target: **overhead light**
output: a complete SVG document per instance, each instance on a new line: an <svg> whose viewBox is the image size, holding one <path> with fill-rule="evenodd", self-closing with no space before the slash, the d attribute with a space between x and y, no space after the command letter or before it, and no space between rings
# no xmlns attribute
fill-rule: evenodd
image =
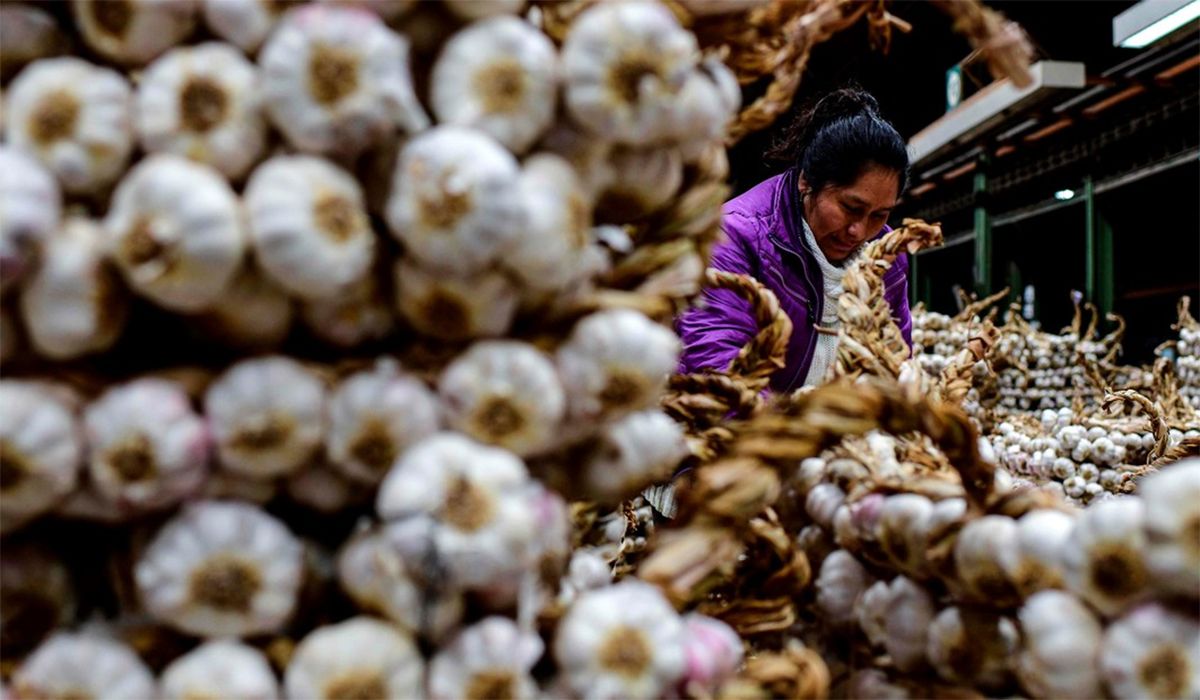
<svg viewBox="0 0 1200 700"><path fill-rule="evenodd" d="M1055 192L1054 195L1055 199L1061 201L1066 201L1072 199L1075 195L1075 191L1071 189L1063 189Z"/></svg>
<svg viewBox="0 0 1200 700"><path fill-rule="evenodd" d="M1144 48L1200 17L1200 0L1143 0L1113 19L1114 45L1126 48Z"/></svg>

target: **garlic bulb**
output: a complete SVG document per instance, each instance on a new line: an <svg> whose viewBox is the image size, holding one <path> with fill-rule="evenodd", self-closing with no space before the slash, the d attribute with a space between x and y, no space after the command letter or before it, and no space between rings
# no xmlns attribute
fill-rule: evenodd
<svg viewBox="0 0 1200 700"><path fill-rule="evenodd" d="M927 658L944 680L969 686L997 690L1003 688L1011 672L1012 658L1019 648L1019 634L1012 620L987 612L968 608L950 607L941 611L928 627Z"/></svg>
<svg viewBox="0 0 1200 700"><path fill-rule="evenodd" d="M395 321L391 303L374 278L367 277L343 294L333 298L307 301L301 305L301 316L308 329L324 341L342 347L352 347L362 343L383 338L393 330Z"/></svg>
<svg viewBox="0 0 1200 700"><path fill-rule="evenodd" d="M294 360L279 355L241 361L224 373L207 389L204 401L204 411L209 421L222 467L236 473L259 478L267 478L292 472L308 462L321 444L325 434L326 391L322 380Z"/></svg>
<svg viewBox="0 0 1200 700"><path fill-rule="evenodd" d="M350 481L322 460L309 464L304 468L286 478L284 488L291 500L304 507L322 514L331 515L345 510L353 505L367 501L365 490L355 483Z"/></svg>
<svg viewBox="0 0 1200 700"><path fill-rule="evenodd" d="M416 4L417 0L317 0L321 2L332 3L349 6L373 12L382 19L389 22L398 18L409 10Z"/></svg>
<svg viewBox="0 0 1200 700"><path fill-rule="evenodd" d="M0 60L0 78L7 82L20 70L33 61L63 53L68 48L64 32L59 27L55 18L42 8L25 5L6 4L0 8L0 43L5 46L4 55Z"/></svg>
<svg viewBox="0 0 1200 700"><path fill-rule="evenodd" d="M190 400L181 387L172 382L144 377L110 389L86 409L85 422L90 451L89 468L91 482L101 496L112 502L137 509L151 509L171 505L196 492L205 478L209 456L208 433L203 420L192 409Z"/></svg>
<svg viewBox="0 0 1200 700"><path fill-rule="evenodd" d="M233 278L213 303L198 320L212 333L234 345L253 348L270 348L282 343L290 331L294 315L294 310L291 300L280 288L264 276L251 264L246 264Z"/></svg>
<svg viewBox="0 0 1200 700"><path fill-rule="evenodd" d="M429 696L435 700L457 700L461 698L507 698L529 700L538 697L538 686L529 673L544 651L542 640L535 634L524 632L510 619L503 617L488 617L461 631L454 640L439 650L429 664Z"/></svg>
<svg viewBox="0 0 1200 700"><path fill-rule="evenodd" d="M144 64L165 50L179 43L189 35L194 27L198 0L156 0L149 2L140 2L133 0L120 0L96 2L88 0L72 0L71 6L75 20L86 43L103 56L120 63Z"/></svg>
<svg viewBox="0 0 1200 700"><path fill-rule="evenodd" d="M266 123L261 114L261 95L256 70L240 51L226 44L210 42L198 45L173 49L149 65L138 85L136 123L141 145L146 152L170 152L212 166L230 179L239 180L258 159L265 147Z"/></svg>
<svg viewBox="0 0 1200 700"><path fill-rule="evenodd" d="M695 37L681 27L667 8L656 4L628 2L595 5L582 12L572 24L561 50L566 83L565 102L570 115L579 123L603 138L634 145L648 144L661 138L665 126L669 124L675 101L696 59L697 47Z"/></svg>
<svg viewBox="0 0 1200 700"><path fill-rule="evenodd" d="M871 584L871 576L851 553L843 549L839 549L828 555L822 563L816 582L816 600L817 608L827 623L835 628L852 624L855 620L855 603L858 598Z"/></svg>
<svg viewBox="0 0 1200 700"><path fill-rule="evenodd" d="M366 616L358 616L337 624L321 627L308 634L296 648L284 674L285 696L291 698L310 698L324 700L343 698L415 698L424 696L423 685L424 662L411 638L392 625Z"/></svg>
<svg viewBox="0 0 1200 700"><path fill-rule="evenodd" d="M1081 512L1063 550L1063 563L1069 588L1103 614L1109 617L1145 594L1150 581L1145 559L1146 537L1143 531L1144 502L1135 498L1124 498L1095 504Z"/></svg>
<svg viewBox="0 0 1200 700"><path fill-rule="evenodd" d="M0 454L3 460L3 474L0 478L0 529L5 531L48 510L75 487L84 446L80 432L70 407L46 386L28 382L5 380L0 382Z"/></svg>
<svg viewBox="0 0 1200 700"><path fill-rule="evenodd" d="M4 555L0 560L0 604L4 611L3 641L6 655L23 656L39 644L54 630L71 624L77 612L77 595L73 589L70 573L64 562L48 550L43 542L27 541L21 545L6 541Z"/></svg>
<svg viewBox="0 0 1200 700"><path fill-rule="evenodd" d="M896 494L886 498L883 504L876 536L883 550L894 564L910 576L921 577L926 571L925 557L929 532L935 505L927 497L917 494Z"/></svg>
<svg viewBox="0 0 1200 700"><path fill-rule="evenodd" d="M183 312L201 311L215 303L240 266L245 244L238 201L228 183L213 170L175 155L160 154L147 157L127 174L115 191L104 226L110 254L129 285L136 291L168 309Z"/></svg>
<svg viewBox="0 0 1200 700"><path fill-rule="evenodd" d="M278 481L255 479L225 471L218 470L210 473L199 494L201 498L216 500L231 499L260 505L264 505L273 499L279 491L279 485Z"/></svg>
<svg viewBox="0 0 1200 700"><path fill-rule="evenodd" d="M128 83L120 74L73 57L37 60L20 73L10 84L6 108L5 133L7 143L36 157L56 176L66 191L73 193L90 193L109 185L125 170L133 145L131 118L131 91Z"/></svg>
<svg viewBox="0 0 1200 700"><path fill-rule="evenodd" d="M621 222L635 220L652 213L669 204L678 192L683 182L683 163L680 151L674 148L661 147L640 149L622 148L615 149L609 158L615 177L602 195L597 207L597 216L603 220Z"/></svg>
<svg viewBox="0 0 1200 700"><path fill-rule="evenodd" d="M204 0L203 12L205 23L214 34L249 54L255 53L277 23L286 6L280 3L257 0Z"/></svg>
<svg viewBox="0 0 1200 700"><path fill-rule="evenodd" d="M505 275L495 272L486 272L468 277L463 277L431 272L402 259L395 267L396 289L396 306L407 322L419 332L441 340L458 341L479 337L501 336L509 329L518 307L519 297L516 287Z"/></svg>
<svg viewBox="0 0 1200 700"><path fill-rule="evenodd" d="M686 629L685 648L686 668L683 680L685 684L707 689L712 693L722 684L733 677L742 662L744 654L744 644L736 632L727 624L717 619L696 613L688 613L683 619Z"/></svg>
<svg viewBox="0 0 1200 700"><path fill-rule="evenodd" d="M526 159L520 177L520 185L528 213L528 224L520 229L512 245L501 262L515 274L527 289L543 292L562 291L581 276L580 258L590 242L591 208L588 196L570 164L560 157L547 153L538 153Z"/></svg>
<svg viewBox="0 0 1200 700"><path fill-rule="evenodd" d="M1090 698L1103 697L1095 660L1101 643L1102 627L1094 615L1075 597L1062 591L1048 590L1033 594L1018 613L1025 647L1016 658L1016 672L1023 688L1035 697Z"/></svg>
<svg viewBox="0 0 1200 700"><path fill-rule="evenodd" d="M46 242L42 263L29 279L20 296L22 318L31 343L38 353L52 359L68 359L107 349L117 340L126 320L128 300L124 296L114 273L105 260L102 233L98 222L71 216Z"/></svg>
<svg viewBox="0 0 1200 700"><path fill-rule="evenodd" d="M464 20L469 21L490 18L498 15L517 14L525 5L525 0L445 0L445 6L455 15Z"/></svg>
<svg viewBox="0 0 1200 700"><path fill-rule="evenodd" d="M217 640L204 643L174 661L163 671L159 684L161 696L165 700L187 700L208 697L236 700L274 700L279 697L278 683L266 657L257 649L233 640Z"/></svg>
<svg viewBox="0 0 1200 700"><path fill-rule="evenodd" d="M145 608L157 618L186 633L208 637L237 636L275 631L289 619L296 603L303 572L303 553L301 544L282 523L256 507L238 502L204 501L189 504L161 529L134 567L135 580Z"/></svg>
<svg viewBox="0 0 1200 700"><path fill-rule="evenodd" d="M386 209L386 218L391 231L405 244L407 251L425 266L459 274L478 272L502 255L527 222L518 184L519 167L514 156L481 131L455 126L439 126L410 140L402 151L394 174L392 189Z"/></svg>
<svg viewBox="0 0 1200 700"><path fill-rule="evenodd" d="M429 544L446 570L450 581L464 586L482 586L518 572L526 562L536 533L535 518L529 506L526 488L529 478L525 465L509 452L477 443L464 436L453 433L439 433L411 447L388 473L379 489L376 507L380 517L389 520L413 518L430 522Z"/></svg>
<svg viewBox="0 0 1200 700"><path fill-rule="evenodd" d="M1038 509L1025 514L1017 522L1017 555L1015 559L1002 559L1007 576L1022 597L1027 597L1040 590L1065 587L1063 558L1074 524L1074 517L1061 511L1046 509Z"/></svg>
<svg viewBox="0 0 1200 700"><path fill-rule="evenodd" d="M865 635L869 643L876 647L882 648L887 640L886 623L891 604L891 590L888 582L880 580L874 583L861 593L855 601L853 607L854 618Z"/></svg>
<svg viewBox="0 0 1200 700"><path fill-rule="evenodd" d="M639 312L623 309L595 312L577 323L566 343L559 348L556 360L566 388L571 416L582 418L611 417L656 404L663 390L667 377L675 369L681 347L678 337L670 330L655 323Z"/></svg>
<svg viewBox="0 0 1200 700"><path fill-rule="evenodd" d="M1144 505L1145 557L1152 584L1164 592L1195 596L1200 589L1200 547L1196 544L1200 529L1200 459L1191 458L1165 467L1141 480L1137 489Z"/></svg>
<svg viewBox="0 0 1200 700"><path fill-rule="evenodd" d="M21 663L12 677L12 688L15 698L155 698L156 685L152 673L131 649L121 642L93 633L66 633L60 632L49 638Z"/></svg>
<svg viewBox="0 0 1200 700"><path fill-rule="evenodd" d="M832 531L834 518L836 514L845 502L845 493L839 487L832 483L820 483L809 490L805 499L805 512L820 527Z"/></svg>
<svg viewBox="0 0 1200 700"><path fill-rule="evenodd" d="M0 209L4 214L0 219L0 289L5 289L22 278L33 267L45 241L59 228L61 213L62 195L55 177L38 161L19 150L5 144L0 144Z"/></svg>
<svg viewBox="0 0 1200 700"><path fill-rule="evenodd" d="M544 152L562 157L571 165L589 198L595 200L616 178L609 158L614 146L610 143L597 138L567 121L561 120L554 124L540 142L539 147Z"/></svg>
<svg viewBox="0 0 1200 700"><path fill-rule="evenodd" d="M436 432L439 424L438 403L434 394L417 379L403 374L395 361L381 358L373 369L359 372L344 379L332 393L329 404L329 432L325 446L332 464L347 477L368 485L378 484L398 457L410 446Z"/></svg>
<svg viewBox="0 0 1200 700"><path fill-rule="evenodd" d="M1194 698L1200 695L1200 627L1194 619L1181 615L1154 602L1136 608L1111 624L1105 632L1099 655L1100 672L1113 698Z"/></svg>
<svg viewBox="0 0 1200 700"><path fill-rule="evenodd" d="M523 20L508 15L476 22L464 28L447 41L430 74L432 108L440 123L471 127L488 134L514 153L524 153L555 118L558 70L554 46L547 36Z"/></svg>
<svg viewBox="0 0 1200 700"><path fill-rule="evenodd" d="M245 189L245 201L250 237L258 264L271 279L291 293L305 299L318 299L339 296L363 279L370 271L375 252L375 238L367 216L361 188L352 176L321 158L310 156L277 156L256 168Z"/></svg>
<svg viewBox="0 0 1200 700"><path fill-rule="evenodd" d="M933 599L925 589L904 576L899 576L889 584L889 608L885 622L885 635L884 645L896 668L904 672L910 672L924 664L928 631L936 611Z"/></svg>
<svg viewBox="0 0 1200 700"><path fill-rule="evenodd" d="M686 628L682 620L656 587L633 579L628 579L614 585L582 593L560 621L554 641L554 656L571 690L580 696L591 698L616 698L646 699L658 697L680 680L686 670Z"/></svg>
<svg viewBox="0 0 1200 700"><path fill-rule="evenodd" d="M741 104L741 90L736 75L717 56L710 56L704 60L687 76L674 107L670 132L679 142L680 147L686 151L686 160L693 161L702 156L705 142L721 137L726 126L736 114Z"/></svg>
<svg viewBox="0 0 1200 700"><path fill-rule="evenodd" d="M448 424L453 428L479 441L503 447L522 457L543 449L557 436L565 411L566 399L551 358L531 345L515 341L479 341L453 361L444 371L438 383L438 389Z"/></svg>
<svg viewBox="0 0 1200 700"><path fill-rule="evenodd" d="M682 426L657 408L630 414L603 428L599 437L598 447L583 464L583 480L590 498L606 501L616 501L639 491L652 483L669 479L681 462L689 453Z"/></svg>
<svg viewBox="0 0 1200 700"><path fill-rule="evenodd" d="M954 559L958 578L970 596L980 602L990 602L997 604L1015 597L1015 589L1005 572L1015 568L1019 556L1018 533L1016 522L1009 517L997 515L986 515L980 518L969 521L958 534L954 549Z"/></svg>
<svg viewBox="0 0 1200 700"><path fill-rule="evenodd" d="M428 127L428 119L415 96L409 71L408 40L388 28L373 12L335 5L310 5L290 11L267 40L259 55L264 102L270 119L294 147L303 151L352 155L378 143L398 126L411 133Z"/></svg>

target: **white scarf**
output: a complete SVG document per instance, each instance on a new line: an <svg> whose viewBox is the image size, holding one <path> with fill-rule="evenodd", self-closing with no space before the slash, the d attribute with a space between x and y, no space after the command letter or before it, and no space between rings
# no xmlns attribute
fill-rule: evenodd
<svg viewBox="0 0 1200 700"><path fill-rule="evenodd" d="M829 261L819 247L808 223L801 217L805 242L812 252L822 274L823 284L822 314L818 324L825 328L836 330L840 325L838 314L838 299L844 290L842 284L847 265L856 257L861 247L853 252L840 265ZM818 333L812 360L804 383L807 387L822 384L828 371L835 362L838 342L837 335Z"/></svg>

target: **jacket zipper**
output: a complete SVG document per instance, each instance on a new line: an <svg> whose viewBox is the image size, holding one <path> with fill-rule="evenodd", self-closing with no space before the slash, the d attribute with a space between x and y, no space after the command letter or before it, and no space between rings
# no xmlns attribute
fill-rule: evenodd
<svg viewBox="0 0 1200 700"><path fill-rule="evenodd" d="M823 305L823 299L816 292L809 279L808 268L802 256L780 241L774 233L768 232L768 238L779 248L797 258L804 271L803 277L805 285L810 291L807 307L810 323L816 323L815 319L820 317L816 315ZM815 345L814 336L810 336L810 341L807 345L802 360L808 360L803 363L805 372L811 366L813 350ZM790 379L786 390L791 391L795 385L801 371L801 367L797 367ZM795 295L795 291L786 284L781 273L777 269L775 273L779 280L780 286Z"/></svg>

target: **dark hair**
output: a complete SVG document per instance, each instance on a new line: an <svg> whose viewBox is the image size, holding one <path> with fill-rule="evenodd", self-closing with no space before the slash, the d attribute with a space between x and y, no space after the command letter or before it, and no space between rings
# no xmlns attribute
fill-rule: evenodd
<svg viewBox="0 0 1200 700"><path fill-rule="evenodd" d="M837 90L825 96L798 116L768 153L769 158L789 162L798 169L815 192L830 186L849 186L872 165L896 172L899 177L899 193L903 192L908 181L909 161L906 143L893 125L880 115L878 103L870 93L853 86Z"/></svg>

